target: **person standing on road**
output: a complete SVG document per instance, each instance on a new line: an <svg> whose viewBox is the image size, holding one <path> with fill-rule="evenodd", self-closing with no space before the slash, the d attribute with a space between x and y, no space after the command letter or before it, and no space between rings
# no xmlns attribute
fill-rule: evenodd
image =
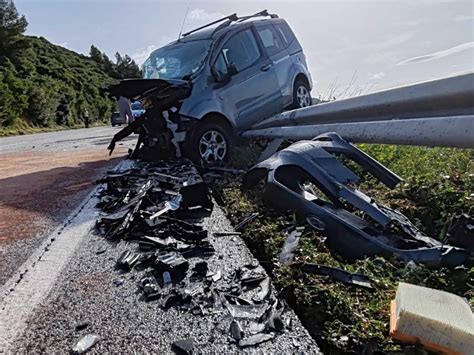
<svg viewBox="0 0 474 355"><path fill-rule="evenodd" d="M133 114L131 110L131 103L129 99L123 96L120 96L118 100L119 109L120 115L122 119L122 122L128 125L129 124L133 122Z"/></svg>
<svg viewBox="0 0 474 355"><path fill-rule="evenodd" d="M83 118L85 126L85 128L89 128L89 114L87 110L87 108L83 113Z"/></svg>

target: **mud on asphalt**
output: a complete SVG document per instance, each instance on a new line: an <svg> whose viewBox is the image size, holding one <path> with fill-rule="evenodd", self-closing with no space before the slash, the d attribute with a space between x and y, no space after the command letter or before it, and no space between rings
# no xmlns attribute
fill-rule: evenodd
<svg viewBox="0 0 474 355"><path fill-rule="evenodd" d="M31 161L33 153L9 154L2 155L2 161L0 165L0 184L2 188L0 203L0 285L4 284L15 271L42 242L56 226L60 224L74 208L78 206L94 186L96 179L102 176L105 171L117 164L116 159L103 159L104 153L98 149L84 151L45 153L35 153L34 163Z"/></svg>

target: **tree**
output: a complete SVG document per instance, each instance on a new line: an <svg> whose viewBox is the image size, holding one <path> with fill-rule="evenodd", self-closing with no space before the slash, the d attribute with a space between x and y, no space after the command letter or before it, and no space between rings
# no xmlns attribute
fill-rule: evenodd
<svg viewBox="0 0 474 355"><path fill-rule="evenodd" d="M102 64L104 63L101 51L96 47L93 45L91 45L89 55L91 59L100 64Z"/></svg>
<svg viewBox="0 0 474 355"><path fill-rule="evenodd" d="M114 63L113 63L105 53L102 53L102 57L103 69L108 75L114 78L116 78L116 71Z"/></svg>
<svg viewBox="0 0 474 355"><path fill-rule="evenodd" d="M141 72L138 66L135 62L130 56L126 54L122 57L118 51L115 55L116 59L116 70L118 79L130 78L134 78L141 77Z"/></svg>
<svg viewBox="0 0 474 355"><path fill-rule="evenodd" d="M25 31L28 24L25 17L19 15L15 6L12 0L0 0L0 61L3 61L7 57L11 57L19 50L25 47L26 43L25 39L21 36Z"/></svg>

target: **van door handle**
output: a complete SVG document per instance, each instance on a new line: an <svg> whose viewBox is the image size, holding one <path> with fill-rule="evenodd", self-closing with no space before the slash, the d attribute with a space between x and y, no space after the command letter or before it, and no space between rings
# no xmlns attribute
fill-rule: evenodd
<svg viewBox="0 0 474 355"><path fill-rule="evenodd" d="M269 64L265 64L261 66L260 70L263 71L268 71L271 67L273 65Z"/></svg>

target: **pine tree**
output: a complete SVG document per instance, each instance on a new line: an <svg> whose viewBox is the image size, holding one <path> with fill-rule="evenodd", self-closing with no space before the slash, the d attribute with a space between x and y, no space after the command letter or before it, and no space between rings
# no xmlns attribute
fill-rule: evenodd
<svg viewBox="0 0 474 355"><path fill-rule="evenodd" d="M95 46L93 45L91 45L89 55L91 59L100 64L102 64L104 63L101 51Z"/></svg>
<svg viewBox="0 0 474 355"><path fill-rule="evenodd" d="M28 24L25 17L19 15L15 6L12 0L0 0L0 61L3 61L7 57L12 57L19 50L26 46L25 39L21 36L25 31Z"/></svg>
<svg viewBox="0 0 474 355"><path fill-rule="evenodd" d="M115 53L116 61L116 65L117 77L121 79L130 78L134 78L141 77L141 72L138 66L132 58L128 55L121 56L119 52Z"/></svg>

